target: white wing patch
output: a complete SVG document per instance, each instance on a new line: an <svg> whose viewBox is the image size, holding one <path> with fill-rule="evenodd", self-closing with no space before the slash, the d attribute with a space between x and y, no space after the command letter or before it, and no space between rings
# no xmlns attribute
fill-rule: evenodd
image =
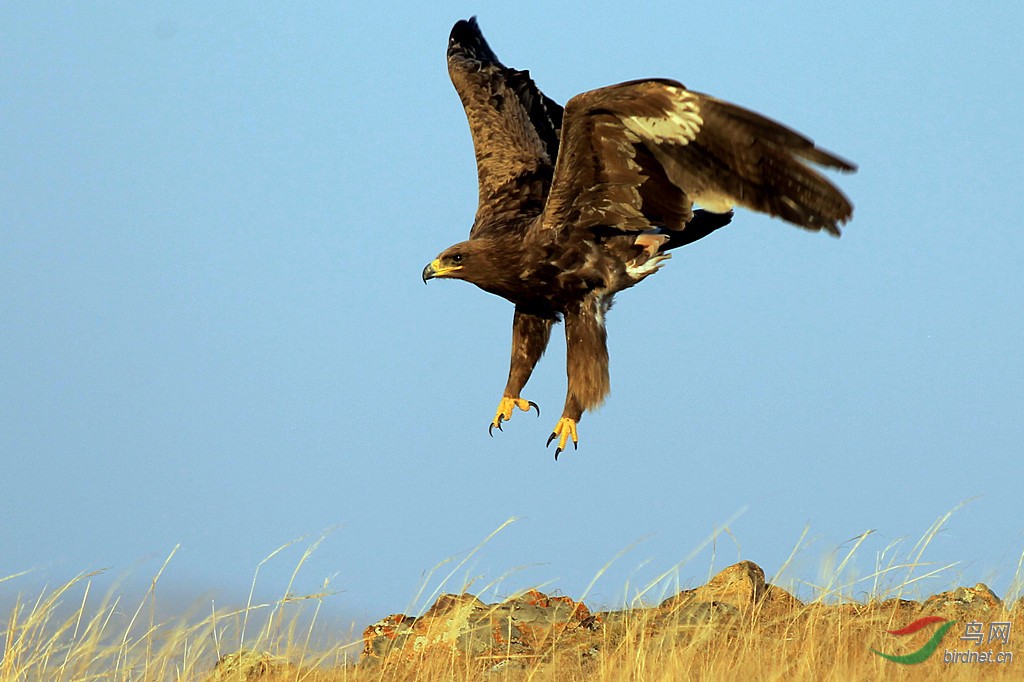
<svg viewBox="0 0 1024 682"><path fill-rule="evenodd" d="M734 208L735 202L731 197L725 194L709 191L691 193L695 203L706 210L715 213L726 213Z"/></svg>
<svg viewBox="0 0 1024 682"><path fill-rule="evenodd" d="M622 120L627 129L644 139L659 143L666 142L684 145L695 139L704 122L700 114L700 110L696 96L684 90L670 88L674 95L674 106L659 117L635 116L624 117Z"/></svg>

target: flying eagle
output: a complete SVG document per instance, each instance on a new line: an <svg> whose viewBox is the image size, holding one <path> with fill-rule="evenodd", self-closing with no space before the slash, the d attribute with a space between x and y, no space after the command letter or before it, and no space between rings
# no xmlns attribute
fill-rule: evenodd
<svg viewBox="0 0 1024 682"><path fill-rule="evenodd" d="M812 166L854 172L855 165L815 146L810 139L754 112L698 92L670 79L636 80L585 92L570 99L565 109L542 93L527 72L504 67L486 42L474 18L454 25L447 48L448 72L465 108L473 139L478 170L479 204L469 238L444 250L423 271L423 279L444 278L462 279L514 303L511 362L508 380L489 431L511 418L514 410L540 409L520 394L547 345L554 322L565 320L568 386L563 412L547 442L557 441L555 459L570 441L577 447L577 424L585 411L599 405L610 391L605 316L616 293L635 285L658 270L670 256L669 250L692 243L731 222L733 205L759 211L812 231L824 230L836 236L852 214L851 202Z"/></svg>

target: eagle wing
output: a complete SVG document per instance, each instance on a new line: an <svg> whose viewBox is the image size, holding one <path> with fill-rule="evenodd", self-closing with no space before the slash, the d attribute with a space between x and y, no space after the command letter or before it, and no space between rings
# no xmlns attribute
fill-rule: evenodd
<svg viewBox="0 0 1024 682"><path fill-rule="evenodd" d="M536 87L528 72L507 68L500 62L483 37L475 18L457 22L451 32L447 54L449 74L464 106L473 138L478 170L479 205L470 237L475 238L511 229L524 229L528 221L541 213L550 188L559 145L559 133L563 111L561 106L546 96Z"/></svg>
<svg viewBox="0 0 1024 682"><path fill-rule="evenodd" d="M673 80L639 80L602 88L577 95L566 106L562 130L562 142L550 194L539 228L558 231L600 228L634 232L661 226L673 231L685 230L694 202L712 211L725 213L736 205L773 215L809 230L825 230L839 236L839 226L852 216L852 203L814 168L812 164L845 171L855 171L855 165L817 147L808 138L759 114L688 89Z"/></svg>

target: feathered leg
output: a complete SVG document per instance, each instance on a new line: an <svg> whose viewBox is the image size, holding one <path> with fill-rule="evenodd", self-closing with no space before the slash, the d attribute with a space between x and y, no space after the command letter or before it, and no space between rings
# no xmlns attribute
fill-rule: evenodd
<svg viewBox="0 0 1024 682"><path fill-rule="evenodd" d="M520 392L529 379L534 368L546 349L554 320L528 313L516 308L513 321L512 347L510 369L507 383L495 416L489 428L489 433L493 436L493 428L502 429L502 422L510 419L516 407L526 412L532 407L540 414L539 408L535 403L520 398Z"/></svg>
<svg viewBox="0 0 1024 682"><path fill-rule="evenodd" d="M576 448L578 439L576 426L584 411L600 405L610 390L608 351L606 345L605 314L611 302L611 297L594 293L588 296L578 309L565 313L565 328L567 347L567 365L568 387L563 414L548 440L548 444L557 439L555 458L564 450L570 439Z"/></svg>

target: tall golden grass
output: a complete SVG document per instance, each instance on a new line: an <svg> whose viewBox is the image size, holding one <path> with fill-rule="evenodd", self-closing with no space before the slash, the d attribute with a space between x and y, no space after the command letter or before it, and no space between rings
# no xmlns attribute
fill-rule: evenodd
<svg viewBox="0 0 1024 682"><path fill-rule="evenodd" d="M631 588L620 617L606 621L598 646L582 651L560 646L556 637L548 651L509 660L472 660L461 655L389 658L372 666L355 664L361 642L351 640L350 633L339 633L336 645L315 645L313 634L323 601L330 593L328 580L316 594L292 596L295 575L324 538L305 549L280 600L255 604L253 597L261 568L293 542L276 549L256 567L245 607L191 612L161 623L157 617L159 580L178 549L169 554L141 600L128 604L115 588L98 599L93 593L94 573L83 573L31 599L19 597L0 622L0 682L28 681L159 680L307 680L316 682L390 680L835 680L1024 679L1024 646L1017 661L1000 664L946 664L939 655L920 665L901 666L874 655L869 650L885 630L903 626L895 610L880 603L891 598L921 598L921 580L942 579L955 565L932 566L923 561L924 550L951 517L952 511L936 521L902 559L897 559L900 543L893 543L877 554L874 572L853 577L848 569L869 533L862 534L826 559L818 581L798 581L813 598L785 612L747 611L726 629L715 623L665 629L648 602L678 589L680 569L703 549L729 533L727 525L715 532L685 560L646 585ZM421 614L441 592L469 592L472 580L449 588L454 578L489 539L513 522L511 518L461 561L447 560L435 567L421 585L407 612ZM1021 597L1021 557L1009 593L1004 596L1005 612L991 616L1013 622L1009 652L1024 635L1024 614L1008 610ZM806 529L772 583L777 585L805 540ZM0 577L4 590L24 574ZM607 565L596 574L591 588L606 571ZM477 591L494 589L501 579Z"/></svg>

